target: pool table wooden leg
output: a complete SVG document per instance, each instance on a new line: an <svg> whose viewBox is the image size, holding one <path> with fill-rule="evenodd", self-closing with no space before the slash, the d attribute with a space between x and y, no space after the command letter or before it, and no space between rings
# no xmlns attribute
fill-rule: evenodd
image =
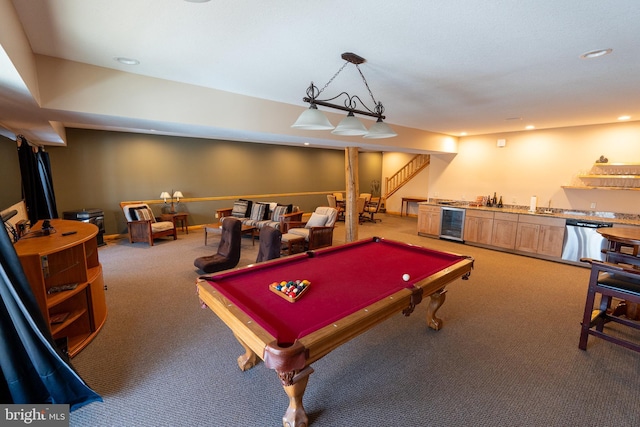
<svg viewBox="0 0 640 427"><path fill-rule="evenodd" d="M239 367L242 371L246 371L256 365L258 358L254 351L249 348L236 334L233 334L245 350L245 353L237 358L237 362Z"/></svg>
<svg viewBox="0 0 640 427"><path fill-rule="evenodd" d="M441 329L443 323L441 319L436 317L436 313L443 304L445 300L446 289L443 288L437 291L430 295L430 300L427 311L427 315L426 315L428 327L437 330Z"/></svg>
<svg viewBox="0 0 640 427"><path fill-rule="evenodd" d="M285 392L289 398L289 405L283 417L283 427L308 427L308 418L304 409L302 401L305 390L308 382L309 376L314 370L310 367L305 367L301 372L277 372L283 386Z"/></svg>

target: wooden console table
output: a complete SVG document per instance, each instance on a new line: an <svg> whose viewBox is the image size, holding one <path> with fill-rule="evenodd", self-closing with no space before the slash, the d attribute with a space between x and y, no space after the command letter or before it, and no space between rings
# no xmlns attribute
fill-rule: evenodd
<svg viewBox="0 0 640 427"><path fill-rule="evenodd" d="M428 198L412 197L402 197L401 208L401 216L403 216L403 212L405 212L405 204L406 206L406 216L408 216L409 204L410 203L415 203L424 202L428 201Z"/></svg>

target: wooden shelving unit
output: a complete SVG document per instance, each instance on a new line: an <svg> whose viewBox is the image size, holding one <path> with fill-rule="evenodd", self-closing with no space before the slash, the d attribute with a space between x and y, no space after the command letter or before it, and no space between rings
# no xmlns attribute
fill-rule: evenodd
<svg viewBox="0 0 640 427"><path fill-rule="evenodd" d="M30 232L14 245L33 292L45 319L55 339L66 337L69 355L73 357L87 345L96 335L105 323L107 314L102 267L99 261L97 239L98 229L94 224L68 220L51 220L52 232L44 236L41 230L42 222L37 223ZM52 292L51 290L64 285L75 285L74 289ZM60 314L63 319L58 322L53 323ZM66 235L69 231L76 233Z"/></svg>
<svg viewBox="0 0 640 427"><path fill-rule="evenodd" d="M640 163L595 163L587 174L579 174L577 177L582 184L580 185L574 185L562 186L562 188L570 189L591 190L595 189L606 190L623 190L640 191Z"/></svg>

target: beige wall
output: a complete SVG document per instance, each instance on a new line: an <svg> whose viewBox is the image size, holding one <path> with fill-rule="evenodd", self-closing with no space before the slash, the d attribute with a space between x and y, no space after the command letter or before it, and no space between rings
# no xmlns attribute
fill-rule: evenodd
<svg viewBox="0 0 640 427"><path fill-rule="evenodd" d="M399 214L401 210L402 197L427 197L429 189L429 166L422 171L390 197L386 199L385 207L387 212ZM383 188L385 179L391 176L407 164L414 156L414 154L400 153L383 153L383 165L382 169L383 177L381 180ZM408 208L409 215L417 215L417 205L412 203Z"/></svg>
<svg viewBox="0 0 640 427"><path fill-rule="evenodd" d="M603 211L636 214L640 214L640 191L608 190L581 190L560 188L575 182L577 173L588 171L602 154L611 162L640 163L640 121L611 124L464 137L459 139L459 153L455 155L432 155L429 171L428 197L474 200L477 195L501 194L505 204L528 205L532 194L537 196L539 206L546 206L550 201L552 207L567 209L590 210L591 203L596 203L596 211ZM497 139L506 139L506 148L496 148Z"/></svg>

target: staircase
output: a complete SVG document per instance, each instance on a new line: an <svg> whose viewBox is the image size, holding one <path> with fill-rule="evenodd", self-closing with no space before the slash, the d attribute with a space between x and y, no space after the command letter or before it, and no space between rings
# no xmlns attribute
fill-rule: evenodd
<svg viewBox="0 0 640 427"><path fill-rule="evenodd" d="M385 178L385 191L383 199L385 200L397 191L426 167L430 164L430 155L424 154L418 154L411 159L408 163L399 170L392 176L388 178Z"/></svg>

